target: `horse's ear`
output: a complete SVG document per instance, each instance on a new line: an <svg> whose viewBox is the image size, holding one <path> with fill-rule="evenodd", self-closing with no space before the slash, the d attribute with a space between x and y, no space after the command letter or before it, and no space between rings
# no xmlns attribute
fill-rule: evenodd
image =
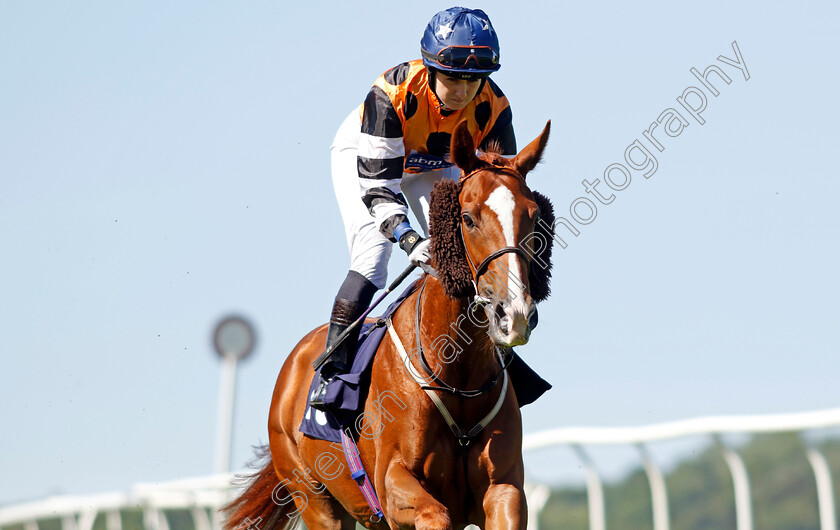
<svg viewBox="0 0 840 530"><path fill-rule="evenodd" d="M526 174L533 169L540 161L548 140L550 129L550 119L541 134L518 153L511 161L515 169L525 178Z"/></svg>
<svg viewBox="0 0 840 530"><path fill-rule="evenodd" d="M429 211L432 263L447 295L452 298L460 298L474 294L472 276L461 239L460 221L461 215L459 200L460 184L451 180L445 179L435 183L431 195Z"/></svg>
<svg viewBox="0 0 840 530"><path fill-rule="evenodd" d="M476 148L466 120L462 120L455 130L451 140L450 152L453 162L466 173L469 173L480 165L480 160L475 153Z"/></svg>

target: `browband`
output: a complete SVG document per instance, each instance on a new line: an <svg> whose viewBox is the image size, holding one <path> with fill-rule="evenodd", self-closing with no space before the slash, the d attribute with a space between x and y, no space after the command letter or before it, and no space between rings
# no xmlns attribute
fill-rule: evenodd
<svg viewBox="0 0 840 530"><path fill-rule="evenodd" d="M525 180L523 176L517 171L511 167L495 165L488 166L484 166L477 168L472 171L468 173L462 174L459 179L459 183L462 183L479 171L490 170L494 169L518 178L524 180Z"/></svg>

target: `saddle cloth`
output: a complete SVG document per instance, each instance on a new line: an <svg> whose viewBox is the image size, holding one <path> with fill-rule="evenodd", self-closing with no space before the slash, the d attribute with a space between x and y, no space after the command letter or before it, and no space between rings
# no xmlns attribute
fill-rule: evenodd
<svg viewBox="0 0 840 530"><path fill-rule="evenodd" d="M385 311L377 321L363 324L352 365L348 373L336 375L333 381L328 387L324 402L332 413L327 413L312 408L308 404L299 429L304 434L314 438L341 443L341 429L353 426L356 419L363 411L369 387L371 372L374 356L387 330L385 323L418 286L420 282L416 282L398 297ZM514 352L507 370L520 407L533 402L552 387L535 372ZM310 397L316 391L319 380L320 369L315 372L309 388Z"/></svg>

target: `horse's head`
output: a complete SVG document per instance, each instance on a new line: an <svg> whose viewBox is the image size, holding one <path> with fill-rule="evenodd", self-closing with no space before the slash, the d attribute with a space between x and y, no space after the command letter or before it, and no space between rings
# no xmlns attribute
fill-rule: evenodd
<svg viewBox="0 0 840 530"><path fill-rule="evenodd" d="M460 181L438 181L432 194L430 213L430 227L434 264L446 293L453 298L473 297L486 315L481 321L487 325L490 337L498 345L513 346L527 343L531 330L531 318L536 310L535 304L549 296L551 242L554 219L551 203L543 196L528 189L524 177L540 160L549 135L550 121L540 135L510 160L494 152L477 154L467 123L463 121L455 131L451 144L451 158L462 170Z"/></svg>

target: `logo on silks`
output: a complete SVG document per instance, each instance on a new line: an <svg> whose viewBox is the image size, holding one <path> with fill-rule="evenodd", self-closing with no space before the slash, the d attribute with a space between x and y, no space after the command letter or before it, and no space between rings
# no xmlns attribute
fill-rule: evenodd
<svg viewBox="0 0 840 530"><path fill-rule="evenodd" d="M422 172L442 169L453 166L453 163L448 161L442 156L438 156L427 154L422 154L412 151L405 159L404 167L407 172Z"/></svg>

